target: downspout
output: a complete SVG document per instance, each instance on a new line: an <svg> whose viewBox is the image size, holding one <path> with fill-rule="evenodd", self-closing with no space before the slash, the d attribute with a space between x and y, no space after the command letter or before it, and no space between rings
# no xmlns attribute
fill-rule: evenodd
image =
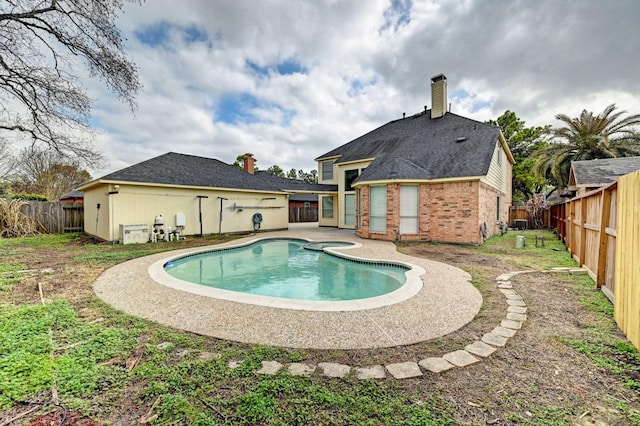
<svg viewBox="0 0 640 426"><path fill-rule="evenodd" d="M220 201L219 221L219 235L221 235L222 218L223 210L223 202L224 200L228 200L227 198L219 197L217 197Z"/></svg>
<svg viewBox="0 0 640 426"><path fill-rule="evenodd" d="M203 235L203 226L202 213L201 202L203 198L208 198L208 196L204 196L200 195L198 196L197 196L199 204L199 215L200 233L200 237L204 236Z"/></svg>

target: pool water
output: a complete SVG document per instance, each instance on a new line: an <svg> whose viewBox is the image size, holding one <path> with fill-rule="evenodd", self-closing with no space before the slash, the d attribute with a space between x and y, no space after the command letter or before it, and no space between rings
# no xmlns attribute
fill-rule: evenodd
<svg viewBox="0 0 640 426"><path fill-rule="evenodd" d="M341 258L321 251L304 249L308 241L275 239L258 241L249 245L231 249L218 250L192 255L167 262L164 267L168 274L181 280L216 288L251 294L290 299L321 301L338 301L362 299L384 295L402 287L406 280L405 273L409 268L389 263L356 261ZM327 246L337 246L342 244L327 244Z"/></svg>

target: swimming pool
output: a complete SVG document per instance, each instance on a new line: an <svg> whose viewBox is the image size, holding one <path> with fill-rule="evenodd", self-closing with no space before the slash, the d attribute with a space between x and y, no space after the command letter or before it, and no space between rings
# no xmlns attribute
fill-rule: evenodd
<svg viewBox="0 0 640 426"><path fill-rule="evenodd" d="M169 275L184 281L220 289L252 294L290 299L336 301L362 299L384 295L400 288L406 281L405 273L410 267L387 262L369 262L347 259L325 252L323 248L350 246L354 243L336 242L320 242L310 243L306 241L290 239L272 239L259 241L247 246L224 250L216 250L183 257L166 263L165 269Z"/></svg>
<svg viewBox="0 0 640 426"><path fill-rule="evenodd" d="M160 284L181 290L202 295L236 302L281 308L328 311L344 311L368 309L394 304L407 299L418 293L422 287L420 276L426 272L419 266L377 259L363 259L339 251L360 247L360 243L316 241L278 238L253 240L245 244L192 252L159 261L149 266L149 274Z"/></svg>

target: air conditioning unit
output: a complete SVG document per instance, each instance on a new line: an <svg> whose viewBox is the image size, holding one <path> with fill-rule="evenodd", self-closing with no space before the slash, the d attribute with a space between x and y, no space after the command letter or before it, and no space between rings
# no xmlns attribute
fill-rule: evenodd
<svg viewBox="0 0 640 426"><path fill-rule="evenodd" d="M120 244L146 243L149 241L150 225L146 224L132 224L128 225L122 224L120 226Z"/></svg>

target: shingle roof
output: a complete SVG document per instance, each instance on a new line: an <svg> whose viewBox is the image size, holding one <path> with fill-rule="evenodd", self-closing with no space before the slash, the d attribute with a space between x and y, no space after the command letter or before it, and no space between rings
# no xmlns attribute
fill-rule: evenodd
<svg viewBox="0 0 640 426"><path fill-rule="evenodd" d="M270 181L264 180L235 167L215 159L170 152L103 176L100 180L164 184L235 189L270 191L280 191L280 189Z"/></svg>
<svg viewBox="0 0 640 426"><path fill-rule="evenodd" d="M289 201L306 202L317 202L318 200L318 195L316 194L298 193L294 193L290 195L289 196Z"/></svg>
<svg viewBox="0 0 640 426"><path fill-rule="evenodd" d="M84 191L72 190L64 194L63 194L59 197L59 201L60 200L68 198L82 198L84 195Z"/></svg>
<svg viewBox="0 0 640 426"><path fill-rule="evenodd" d="M366 134L317 158L317 160L335 156L340 156L336 164L372 158L376 158L358 179L359 182L372 180L402 178L429 179L487 175L499 133L498 127L449 113L440 118L431 119L430 109L426 111L403 119L392 121Z"/></svg>
<svg viewBox="0 0 640 426"><path fill-rule="evenodd" d="M611 183L621 176L635 171L640 169L640 157L624 157L620 158L612 158L591 160L579 161L573 161L571 165L574 178L577 186L599 186Z"/></svg>
<svg viewBox="0 0 640 426"><path fill-rule="evenodd" d="M337 192L338 188L337 185L315 184L308 183L301 180L279 177L265 171L256 171L256 176L265 181L269 182L274 186L282 190L287 191L320 192Z"/></svg>

